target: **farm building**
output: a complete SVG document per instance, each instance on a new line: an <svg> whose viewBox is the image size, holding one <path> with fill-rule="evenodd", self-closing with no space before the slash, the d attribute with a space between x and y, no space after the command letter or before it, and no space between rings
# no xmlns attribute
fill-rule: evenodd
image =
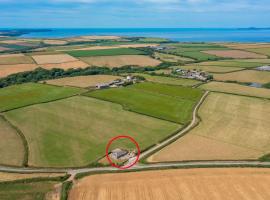
<svg viewBox="0 0 270 200"><path fill-rule="evenodd" d="M128 154L129 152L126 150L121 149L117 148L118 149L114 149L111 153L110 155L111 157L112 158L116 160L117 160L122 157Z"/></svg>

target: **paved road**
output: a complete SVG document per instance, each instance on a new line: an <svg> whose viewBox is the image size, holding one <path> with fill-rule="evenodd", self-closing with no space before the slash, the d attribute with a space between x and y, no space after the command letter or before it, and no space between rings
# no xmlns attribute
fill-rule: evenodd
<svg viewBox="0 0 270 200"><path fill-rule="evenodd" d="M200 106L203 102L209 93L209 91L208 91L204 93L204 94L200 100L197 104L194 110L193 109L192 119L191 123L186 127L178 133L171 137L161 143L158 144L152 148L144 152L140 155L140 159L146 157L162 147L164 147L169 144L173 141L181 136L191 129L196 124L197 116L197 112Z"/></svg>

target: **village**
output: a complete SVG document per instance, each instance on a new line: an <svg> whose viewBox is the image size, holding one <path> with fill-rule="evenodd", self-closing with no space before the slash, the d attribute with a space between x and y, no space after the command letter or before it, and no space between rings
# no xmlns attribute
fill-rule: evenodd
<svg viewBox="0 0 270 200"><path fill-rule="evenodd" d="M211 79L212 79L212 75L209 74L209 73L199 70L194 69L192 70L188 70L180 69L181 68L174 70L172 73L172 75L177 77L179 78L194 79L202 81L207 81Z"/></svg>

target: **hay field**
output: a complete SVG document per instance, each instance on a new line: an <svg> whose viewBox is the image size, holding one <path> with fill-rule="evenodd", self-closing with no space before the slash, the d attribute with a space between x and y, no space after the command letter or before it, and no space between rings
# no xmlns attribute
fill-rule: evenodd
<svg viewBox="0 0 270 200"><path fill-rule="evenodd" d="M27 179L40 178L49 178L65 176L65 174L63 173L23 173L16 173L0 172L0 185L2 181L3 182L19 180Z"/></svg>
<svg viewBox="0 0 270 200"><path fill-rule="evenodd" d="M31 71L37 68L38 66L35 64L17 64L13 65L0 65L0 78L3 77L5 77L12 74L21 72L30 71ZM1 61L1 57L0 59Z"/></svg>
<svg viewBox="0 0 270 200"><path fill-rule="evenodd" d="M159 76L155 76L147 74L143 74L139 73L135 75L143 76L147 81L148 81L157 83L173 85L188 86L193 86L198 84L201 83L200 81L188 79L176 78L167 77Z"/></svg>
<svg viewBox="0 0 270 200"><path fill-rule="evenodd" d="M119 78L123 78L119 76L105 75L88 75L90 76L86 76L68 77L59 79L47 80L46 83L54 85L64 86L68 86L83 87L83 88L88 87L94 87L98 84L110 82Z"/></svg>
<svg viewBox="0 0 270 200"><path fill-rule="evenodd" d="M149 161L154 162L173 161L196 160L231 160L252 159L256 159L270 152L270 137L269 133L270 125L270 101L256 98L233 95L217 93L211 93L206 99L199 110L199 115L202 120L198 126L193 129L184 136L168 146L159 151L149 158Z"/></svg>
<svg viewBox="0 0 270 200"><path fill-rule="evenodd" d="M263 54L269 56L270 56L270 44L269 47L265 48L258 48L252 49L254 48L250 49L246 49L249 51L251 51L257 53Z"/></svg>
<svg viewBox="0 0 270 200"><path fill-rule="evenodd" d="M236 71L242 70L245 68L235 67L226 67L216 66L198 65L184 65L186 66L181 66L177 68L188 70L193 70L193 69L205 71L215 73L224 73Z"/></svg>
<svg viewBox="0 0 270 200"><path fill-rule="evenodd" d="M138 200L223 200L265 200L270 198L270 193L268 186L270 183L270 169L253 169L249 168L245 169L238 168L222 169L210 169L180 169L140 172L124 173L110 174L94 175L81 179L73 186L68 199L73 200Z"/></svg>
<svg viewBox="0 0 270 200"><path fill-rule="evenodd" d="M18 54L14 56L10 56L12 55L10 53L9 56L4 56L0 57L0 68L1 66L1 65L5 65L22 64L33 64L34 62L32 58L28 56L23 56L25 55Z"/></svg>
<svg viewBox="0 0 270 200"><path fill-rule="evenodd" d="M21 166L23 162L24 156L24 148L23 143L21 138L18 134L16 130L12 127L4 120L2 116L0 116L0 139L1 137L0 144L0 164L8 165Z"/></svg>
<svg viewBox="0 0 270 200"><path fill-rule="evenodd" d="M39 182L19 183L6 183L0 184L0 199L3 200L59 200L60 198L60 193L61 189L59 183L60 182L45 181L41 181Z"/></svg>
<svg viewBox="0 0 270 200"><path fill-rule="evenodd" d="M260 59L251 59L247 60L247 59L240 60L234 59L236 60L226 60L220 61L206 62L198 63L198 65L209 66L214 66L227 67L231 67L248 68L253 68L261 66L265 64L265 60L269 60L268 59L264 59L263 58L264 62L252 62L256 60L262 60Z"/></svg>
<svg viewBox="0 0 270 200"><path fill-rule="evenodd" d="M42 40L43 43L51 45L63 45L67 44L67 41L61 40L55 40L51 39L49 40Z"/></svg>
<svg viewBox="0 0 270 200"><path fill-rule="evenodd" d="M86 90L83 89L67 87L60 87L43 84L29 83L25 83L27 84L15 85L11 86L0 89L0 112L4 112L3 111L17 108L38 103L46 102L71 96L75 95Z"/></svg>
<svg viewBox="0 0 270 200"><path fill-rule="evenodd" d="M154 56L157 58L158 58L163 61L170 62L190 62L194 61L193 59L179 56L174 55L170 54L161 53L155 52Z"/></svg>
<svg viewBox="0 0 270 200"><path fill-rule="evenodd" d="M229 58L268 58L264 55L262 55L255 53L249 52L238 50L206 50L208 51L203 51L203 52L208 54L213 55L220 57Z"/></svg>
<svg viewBox="0 0 270 200"><path fill-rule="evenodd" d="M68 62L78 61L79 60L67 54L58 54L56 55L36 55L32 56L33 58L36 62L36 63L41 65L42 64L58 64Z"/></svg>
<svg viewBox="0 0 270 200"><path fill-rule="evenodd" d="M59 68L66 70L72 68L85 68L89 66L90 65L86 63L81 61L73 61L71 62L60 63L50 64L46 64L38 65L41 67L46 69Z"/></svg>
<svg viewBox="0 0 270 200"><path fill-rule="evenodd" d="M137 84L127 87L93 91L84 95L120 104L127 110L133 111L139 113L157 118L174 122L176 123L185 124L191 119L193 108L202 95L202 91L198 89L194 89L185 87L170 85L161 84L155 83L146 82L144 83Z"/></svg>
<svg viewBox="0 0 270 200"><path fill-rule="evenodd" d="M119 67L128 65L145 66L156 66L160 64L161 62L150 57L142 55L121 55L119 56L105 56L85 57L80 57L80 58L82 61L87 63L92 66L104 66L112 68L115 67Z"/></svg>
<svg viewBox="0 0 270 200"><path fill-rule="evenodd" d="M264 98L269 98L270 100L270 89L260 88L251 87L243 85L233 83L215 82L209 82L209 83L202 85L199 88L211 91L217 91L227 93L237 94L241 95L250 96L254 96Z"/></svg>
<svg viewBox="0 0 270 200"><path fill-rule="evenodd" d="M181 125L138 114L123 110L122 106L108 102L86 97L78 96L58 101L31 106L15 110L5 113L5 116L15 125L21 129L28 141L30 150L29 161L29 166L50 167L73 167L84 166L96 161L105 155L105 147L111 137L123 134L133 136L138 142L142 150L156 143L174 132L181 127Z"/></svg>
<svg viewBox="0 0 270 200"><path fill-rule="evenodd" d="M212 74L214 75L214 79L220 81L233 81L244 82L248 82L260 83L262 84L270 82L270 72L261 71L249 70L243 70L245 71L234 72L223 74Z"/></svg>

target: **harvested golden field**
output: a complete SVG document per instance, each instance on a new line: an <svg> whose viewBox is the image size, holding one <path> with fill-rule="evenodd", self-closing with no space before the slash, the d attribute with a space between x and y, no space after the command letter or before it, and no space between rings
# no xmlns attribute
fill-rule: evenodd
<svg viewBox="0 0 270 200"><path fill-rule="evenodd" d="M78 61L77 59L67 54L58 54L56 55L36 55L32 56L34 60L35 60L37 64L57 64L69 62Z"/></svg>
<svg viewBox="0 0 270 200"><path fill-rule="evenodd" d="M70 62L61 63L51 64L43 64L39 66L46 69L59 68L64 69L64 70L72 68L85 68L89 66L90 65L81 61L74 61Z"/></svg>
<svg viewBox="0 0 270 200"><path fill-rule="evenodd" d="M0 77L5 77L12 74L26 71L31 71L37 68L38 66L35 64L17 64L13 65L0 65ZM0 59L1 61L1 57Z"/></svg>
<svg viewBox="0 0 270 200"><path fill-rule="evenodd" d="M23 162L24 156L24 148L23 143L21 138L18 134L16 130L12 127L0 116L0 164L9 165L21 166Z"/></svg>
<svg viewBox="0 0 270 200"><path fill-rule="evenodd" d="M136 48L147 47L158 46L158 44L125 44L127 45L122 45L106 46L93 46L87 47L76 49L77 50L97 50L110 49L125 48Z"/></svg>
<svg viewBox="0 0 270 200"><path fill-rule="evenodd" d="M270 180L270 169L243 168L215 169L209 168L207 169L181 169L140 172L124 173L111 174L93 175L79 180L73 187L69 195L69 200L181 200L264 200L270 199L270 192L269 188Z"/></svg>
<svg viewBox="0 0 270 200"><path fill-rule="evenodd" d="M155 52L155 57L163 61L170 62L189 62L194 61L193 59L179 56L174 55L170 54L161 53Z"/></svg>
<svg viewBox="0 0 270 200"><path fill-rule="evenodd" d="M110 82L119 78L122 78L118 76L104 75L91 75L89 76L84 76L70 77L58 79L50 80L46 81L46 83L54 85L63 86L67 86L84 87L93 87L97 85L98 84L109 82Z"/></svg>
<svg viewBox="0 0 270 200"><path fill-rule="evenodd" d="M230 81L247 82L251 82L260 83L262 84L270 82L270 72L261 71L249 70L243 70L245 71L234 72L223 74L214 74L214 79L220 81Z"/></svg>
<svg viewBox="0 0 270 200"><path fill-rule="evenodd" d="M1 58L10 57L22 57L25 55L21 53L17 53L19 54L4 54L0 55L0 60Z"/></svg>
<svg viewBox="0 0 270 200"><path fill-rule="evenodd" d="M127 65L147 66L156 66L160 64L161 62L150 57L142 55L122 55L118 56L105 56L85 57L80 57L81 60L87 63L92 66L104 66L113 68L114 67L119 67Z"/></svg>
<svg viewBox="0 0 270 200"><path fill-rule="evenodd" d="M25 55L19 56L22 54L18 54L14 56L8 55L10 56L4 56L0 57L0 68L2 64L3 65L7 65L20 64L32 64L34 63L33 59L29 56L23 56Z"/></svg>
<svg viewBox="0 0 270 200"><path fill-rule="evenodd" d="M270 89L260 88L251 87L243 85L233 83L217 82L209 82L209 83L201 85L200 88L203 89L211 91L216 91L220 92L236 94L248 96L254 96L264 98L269 98L270 100Z"/></svg>
<svg viewBox="0 0 270 200"><path fill-rule="evenodd" d="M63 45L67 44L67 42L63 40L54 40L50 39L52 40L42 40L45 44L54 45Z"/></svg>
<svg viewBox="0 0 270 200"><path fill-rule="evenodd" d="M245 68L235 67L228 67L214 66L198 65L188 65L184 66L177 67L179 68L187 70L193 70L193 69L205 71L209 72L218 73L225 73L230 72L243 70Z"/></svg>
<svg viewBox="0 0 270 200"><path fill-rule="evenodd" d="M202 105L198 113L202 120L198 126L193 129L184 136L161 150L149 158L149 161L154 162L174 161L195 160L228 160L251 159L256 159L265 154L270 152L270 137L269 133L270 127L270 101L256 98L234 95L218 93L211 93Z"/></svg>
<svg viewBox="0 0 270 200"><path fill-rule="evenodd" d="M26 179L39 178L45 178L58 177L66 175L63 173L28 173L30 174L24 173L26 174L20 173L12 173L4 172L0 172L0 183L2 182L18 180Z"/></svg>
<svg viewBox="0 0 270 200"><path fill-rule="evenodd" d="M249 52L238 50L207 50L202 52L213 55L220 57L229 58L267 58L267 56L258 54L256 53Z"/></svg>
<svg viewBox="0 0 270 200"><path fill-rule="evenodd" d="M16 44L24 42L24 40L1 40L1 43L8 44L15 44L16 46Z"/></svg>

